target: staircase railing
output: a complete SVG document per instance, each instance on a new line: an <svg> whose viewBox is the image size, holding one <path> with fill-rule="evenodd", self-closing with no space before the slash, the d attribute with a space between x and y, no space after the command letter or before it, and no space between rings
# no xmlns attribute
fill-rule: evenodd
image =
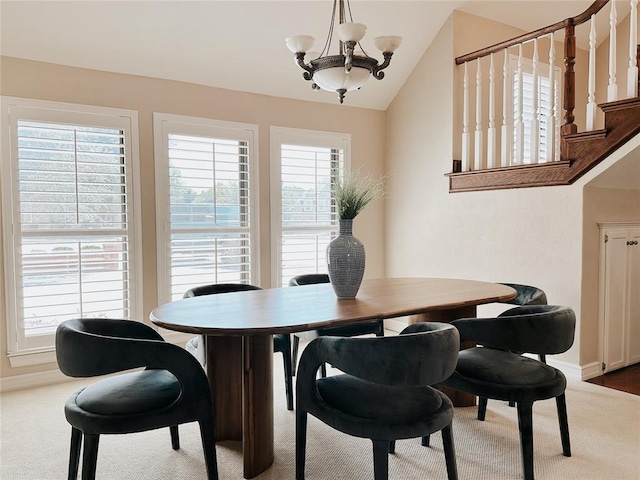
<svg viewBox="0 0 640 480"><path fill-rule="evenodd" d="M461 152L461 161L454 161L453 178L459 172L499 171L506 175L524 167L541 165L550 168L554 163L568 163L566 139L578 132L576 121L576 27L584 24L589 28L587 56L580 52L580 59L586 58L587 65L581 64L581 80L587 75L586 92L580 92L580 98L586 99L586 103L579 105L580 114L585 116L580 121L586 132L596 130L603 121L598 103L611 102L638 97L640 89L638 73L640 60L640 48L638 40L638 0L625 1L623 7L628 6L629 13L619 20L615 1L597 0L580 15L457 58L456 63L463 71L462 92L463 102ZM597 43L596 20L608 14L608 66L601 65L606 42ZM629 29L629 36L622 47L626 65L617 65L619 36L617 32L619 22ZM559 66L557 32L563 30L564 73ZM508 182L503 186L499 183L492 188L510 188L529 185L512 185ZM475 120L475 126L470 126L470 114ZM606 88L602 85L605 75L608 79ZM552 181L545 184L560 184Z"/></svg>

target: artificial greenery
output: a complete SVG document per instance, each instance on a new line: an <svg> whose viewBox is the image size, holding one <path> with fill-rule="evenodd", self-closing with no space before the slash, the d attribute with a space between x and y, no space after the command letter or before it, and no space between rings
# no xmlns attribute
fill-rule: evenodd
<svg viewBox="0 0 640 480"><path fill-rule="evenodd" d="M375 178L370 175L362 176L357 173L346 174L344 178L335 183L332 188L332 193L336 204L338 216L340 220L353 219L371 202L384 197L386 193L385 177Z"/></svg>

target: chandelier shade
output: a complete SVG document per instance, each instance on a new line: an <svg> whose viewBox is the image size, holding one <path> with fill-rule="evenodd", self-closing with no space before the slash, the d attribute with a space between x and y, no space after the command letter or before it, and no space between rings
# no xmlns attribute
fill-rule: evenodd
<svg viewBox="0 0 640 480"><path fill-rule="evenodd" d="M316 90L321 89L338 93L342 105L346 91L355 90L361 88L371 76L379 80L384 78L383 70L389 66L393 53L400 45L402 37L396 36L382 36L374 38L374 45L384 54L382 63L367 54L359 43L364 38L367 27L363 24L353 22L349 0L334 0L333 9L333 14L325 46L320 54L309 54L310 59L307 63L304 59L316 40L311 35L300 35L286 38L285 42L289 50L295 54L296 63L304 70L303 75L304 79L312 82L312 88ZM330 54L334 32L338 38L338 54ZM347 13L350 21L346 21ZM337 20L337 26L333 28ZM356 54L356 45L358 49Z"/></svg>

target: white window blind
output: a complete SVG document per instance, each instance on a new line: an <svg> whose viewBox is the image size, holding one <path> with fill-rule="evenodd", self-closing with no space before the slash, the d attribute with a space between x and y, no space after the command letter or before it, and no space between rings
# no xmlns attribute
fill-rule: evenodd
<svg viewBox="0 0 640 480"><path fill-rule="evenodd" d="M553 102L550 96L551 91L549 80L549 64L538 63L538 95L539 109L534 105L532 63L531 59L523 59L522 87L522 118L524 129L524 142L523 163L531 163L535 160L531 158L531 121L537 111L540 128L539 133L539 161L546 159L548 149L557 147L548 144L548 115L553 115L552 107ZM519 77L517 69L517 57L512 55L510 59L510 69L511 67L513 109L514 115L518 108L519 96ZM559 67L555 67L554 75L555 89L556 94L560 91L560 85L561 71ZM512 147L512 158L516 158L516 140L514 132ZM559 138L559 122L556 120L556 138ZM556 105L559 100L556 95Z"/></svg>
<svg viewBox="0 0 640 480"><path fill-rule="evenodd" d="M131 181L131 132L123 118L77 115L78 123L71 123L74 113L14 107L11 113L11 146L6 169L14 174L14 179L4 184L6 206L13 221L14 240L10 243L11 252L6 257L14 276L7 283L11 308L17 317L13 351L53 346L53 334L59 322L78 317L136 318L135 262ZM109 124L123 123L126 128L115 128Z"/></svg>
<svg viewBox="0 0 640 480"><path fill-rule="evenodd" d="M161 283L161 299L168 301L181 298L187 289L200 285L218 283L252 283L256 281L253 200L254 183L252 161L254 146L254 131L246 128L220 128L218 122L194 119L184 119L156 114L155 118L161 149L156 152L158 192L167 192L166 196L158 195L158 226L166 225L166 233L158 235L161 275L167 280Z"/></svg>
<svg viewBox="0 0 640 480"><path fill-rule="evenodd" d="M279 223L271 228L279 236L273 240L277 247L274 286L286 286L293 276L311 273L327 273L326 250L328 243L337 235L338 223L336 209L331 197L331 185L345 174L349 137L322 132L297 131L290 129L273 129L272 134L272 158L277 159L278 168L273 171L272 193L279 200L274 217Z"/></svg>

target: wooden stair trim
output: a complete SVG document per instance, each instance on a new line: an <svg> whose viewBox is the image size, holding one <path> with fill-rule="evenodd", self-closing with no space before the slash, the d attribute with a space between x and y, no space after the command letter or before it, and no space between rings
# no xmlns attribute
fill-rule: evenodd
<svg viewBox="0 0 640 480"><path fill-rule="evenodd" d="M600 105L605 113L605 126L606 136L602 138L597 136L590 137L568 136L561 140L562 157L571 161L572 166L568 183L573 183L586 173L593 168L640 132L640 97L635 97L614 102L610 102Z"/></svg>
<svg viewBox="0 0 640 480"><path fill-rule="evenodd" d="M548 163L530 164L473 171L461 172L455 171L462 162L454 160L454 171L445 175L449 177L449 193L546 186L570 185L610 155L640 132L640 96L599 105L605 113L605 128L600 130L563 135L561 142L562 161Z"/></svg>
<svg viewBox="0 0 640 480"><path fill-rule="evenodd" d="M547 163L531 164L482 170L446 174L449 178L450 193L469 191L521 188L538 186L561 185L566 185L566 178L571 167L571 161L559 161Z"/></svg>

